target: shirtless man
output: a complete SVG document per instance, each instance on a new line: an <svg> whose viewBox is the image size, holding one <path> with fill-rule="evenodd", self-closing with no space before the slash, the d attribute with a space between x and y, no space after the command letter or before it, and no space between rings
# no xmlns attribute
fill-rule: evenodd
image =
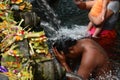
<svg viewBox="0 0 120 80"><path fill-rule="evenodd" d="M95 80L98 80L102 78L105 80L108 79L106 75L105 77L105 73L107 73L107 75L111 73L110 71L112 68L111 64L106 53L101 46L98 45L100 44L98 44L93 40L89 38L85 38L77 40L67 37L61 37L61 39L58 39L53 46L53 51L56 57L60 63L65 69L68 72L74 72L69 63L71 62L68 63L68 59L73 61L73 64L77 62L78 61L79 63L77 64L80 64L77 70L77 74L81 77L84 79L82 80L87 80L91 77L94 77ZM76 64L75 64L73 68L75 68ZM112 76L111 74L110 78L110 80Z"/></svg>

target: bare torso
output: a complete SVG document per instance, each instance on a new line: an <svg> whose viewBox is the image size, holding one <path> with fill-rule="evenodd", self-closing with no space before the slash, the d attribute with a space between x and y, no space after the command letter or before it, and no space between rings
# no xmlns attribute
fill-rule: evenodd
<svg viewBox="0 0 120 80"><path fill-rule="evenodd" d="M89 68L94 70L90 72L94 74L93 75L95 74L95 76L99 76L99 75L104 77L105 74L103 74L109 72L111 68L110 65L112 64L110 64L107 56L106 53L101 46L100 46L94 41L90 39L80 39L82 40L78 40L77 44L72 48L76 49L74 50L75 54L73 56L71 53L70 57L74 59L79 58L80 58L81 55L82 57L80 63L80 68L78 69L82 70L80 69L82 64L87 62L87 66L91 65L90 66ZM87 73L87 70L86 71ZM79 74L79 71L78 72Z"/></svg>

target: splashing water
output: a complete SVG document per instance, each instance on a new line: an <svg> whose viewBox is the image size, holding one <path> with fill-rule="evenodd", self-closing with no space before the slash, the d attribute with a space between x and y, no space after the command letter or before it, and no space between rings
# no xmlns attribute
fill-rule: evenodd
<svg viewBox="0 0 120 80"><path fill-rule="evenodd" d="M51 36L55 36L55 35L57 32L58 31L54 29L51 24L50 24L46 22L41 22L41 26L43 27L46 34L48 38L53 37Z"/></svg>
<svg viewBox="0 0 120 80"><path fill-rule="evenodd" d="M43 8L45 12L44 13L49 21L50 22L43 22L42 20L41 25L42 26L44 30L47 35L47 36L49 39L50 40L54 40L58 38L60 38L60 36L64 35L75 39L79 39L85 37L87 33L86 32L86 26L74 25L70 25L73 27L71 28L66 28L69 26L61 26L60 24L61 22L62 21L57 18L58 17L55 13L53 9L50 7L46 1L47 0L37 0L36 1L38 4L38 6L42 7L42 10Z"/></svg>
<svg viewBox="0 0 120 80"><path fill-rule="evenodd" d="M105 75L101 76L95 76L97 77L97 80L116 80L120 80L120 63L118 63L112 60L109 61L113 64L111 65L110 65L112 69L111 70L107 72L103 71L103 74ZM95 79L91 77L89 80L96 80L96 79ZM91 75L92 75L92 74L91 73Z"/></svg>
<svg viewBox="0 0 120 80"><path fill-rule="evenodd" d="M112 74L112 71L109 71L110 72L104 73L106 75L103 77L103 76L98 76L98 78L99 80L120 80L120 78L118 77L118 75L114 75ZM116 70L117 71L117 70ZM116 73L117 73L117 72Z"/></svg>
<svg viewBox="0 0 120 80"><path fill-rule="evenodd" d="M57 16L54 11L48 4L46 1L47 0L36 0L38 4L38 5L42 7L43 10L44 8L45 13L44 13L49 21L49 24L53 25L51 26L54 27L54 31L59 29L60 28L60 24L61 22L57 17Z"/></svg>
<svg viewBox="0 0 120 80"><path fill-rule="evenodd" d="M52 41L56 40L56 39L61 37L62 35L70 37L76 39L78 39L88 36L86 32L86 28L87 26L74 25L70 25L73 27L71 28L66 28L69 26L62 26L60 25L61 21L57 18L57 16L52 8L47 4L46 0L41 0L41 2L37 0L37 4L38 2L39 6L43 6L42 7L45 11L45 16L46 14L47 18L50 22L46 23L48 22L43 22L42 20L41 25L42 26L50 41Z"/></svg>
<svg viewBox="0 0 120 80"><path fill-rule="evenodd" d="M65 27L60 28L56 33L56 35L50 38L49 39L54 41L62 37L63 36L69 37L73 39L80 39L86 37L90 36L89 35L86 31L87 26L73 25L72 24L72 28L68 28L64 26Z"/></svg>

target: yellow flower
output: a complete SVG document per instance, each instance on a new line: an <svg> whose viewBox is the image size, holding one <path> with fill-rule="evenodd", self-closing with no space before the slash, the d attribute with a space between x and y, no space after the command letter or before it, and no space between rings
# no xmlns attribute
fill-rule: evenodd
<svg viewBox="0 0 120 80"><path fill-rule="evenodd" d="M19 4L24 1L22 0L11 0L11 3L15 4Z"/></svg>
<svg viewBox="0 0 120 80"><path fill-rule="evenodd" d="M16 55L17 54L17 50L13 50L13 54Z"/></svg>
<svg viewBox="0 0 120 80"><path fill-rule="evenodd" d="M11 66L12 64L12 62L6 62L7 65Z"/></svg>
<svg viewBox="0 0 120 80"><path fill-rule="evenodd" d="M19 9L22 10L26 7L26 4L24 3L22 4L20 4Z"/></svg>
<svg viewBox="0 0 120 80"><path fill-rule="evenodd" d="M19 36L14 36L16 37L16 41L19 41L23 39Z"/></svg>
<svg viewBox="0 0 120 80"><path fill-rule="evenodd" d="M8 22L6 21L2 21L4 22L0 23L0 29L6 28L8 24Z"/></svg>
<svg viewBox="0 0 120 80"><path fill-rule="evenodd" d="M0 10L2 10L6 9L6 8L5 4L1 3L0 4Z"/></svg>

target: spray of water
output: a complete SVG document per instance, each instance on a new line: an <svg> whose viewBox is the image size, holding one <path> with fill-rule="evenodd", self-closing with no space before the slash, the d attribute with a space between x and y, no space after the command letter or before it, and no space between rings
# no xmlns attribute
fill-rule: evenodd
<svg viewBox="0 0 120 80"><path fill-rule="evenodd" d="M55 36L50 37L49 39L54 41L61 38L63 36L69 37L73 39L80 39L86 37L90 36L89 35L86 31L87 26L73 25L72 24L72 28L68 28L65 26L61 28L57 31Z"/></svg>
<svg viewBox="0 0 120 80"><path fill-rule="evenodd" d="M47 0L39 0L41 1L37 0L36 0L39 6L40 6L44 9L45 13L46 16L49 21L48 23L46 22L41 22L42 27L43 25L44 30L46 33L50 41L51 40L56 40L57 38L61 38L59 37L63 35L76 39L78 39L86 36L86 32L85 29L86 31L86 26L72 25L72 28L67 28L66 26L62 26L60 25L61 21L56 17L58 17L55 13L53 9L50 7L46 1Z"/></svg>
<svg viewBox="0 0 120 80"><path fill-rule="evenodd" d="M49 24L53 25L51 26L54 27L54 30L58 30L60 28L60 24L61 22L57 17L57 16L54 11L48 4L46 1L47 0L36 0L39 6L43 8L41 9L44 9L45 13L44 13L49 21Z"/></svg>
<svg viewBox="0 0 120 80"><path fill-rule="evenodd" d="M48 38L54 36L55 36L55 35L57 32L58 31L54 29L51 24L50 24L46 22L41 22L41 26L42 26Z"/></svg>
<svg viewBox="0 0 120 80"><path fill-rule="evenodd" d="M85 30L86 30L86 26L72 25L71 24L72 28L67 28L66 26L62 26L60 25L61 21L56 17L58 17L55 13L53 9L49 6L46 0L36 0L36 1L40 7L42 7L43 10L44 8L45 13L44 13L49 21L48 23L46 22L41 22L41 25L44 29L45 33L46 33L48 38L50 39L48 40L54 40L61 37L62 35L70 37L75 39L79 39L87 36L87 34Z"/></svg>
<svg viewBox="0 0 120 80"><path fill-rule="evenodd" d="M98 76L98 79L101 80L120 80L118 76L117 75L113 75L112 72L113 71L108 71L110 72L104 73L106 75L102 76Z"/></svg>

